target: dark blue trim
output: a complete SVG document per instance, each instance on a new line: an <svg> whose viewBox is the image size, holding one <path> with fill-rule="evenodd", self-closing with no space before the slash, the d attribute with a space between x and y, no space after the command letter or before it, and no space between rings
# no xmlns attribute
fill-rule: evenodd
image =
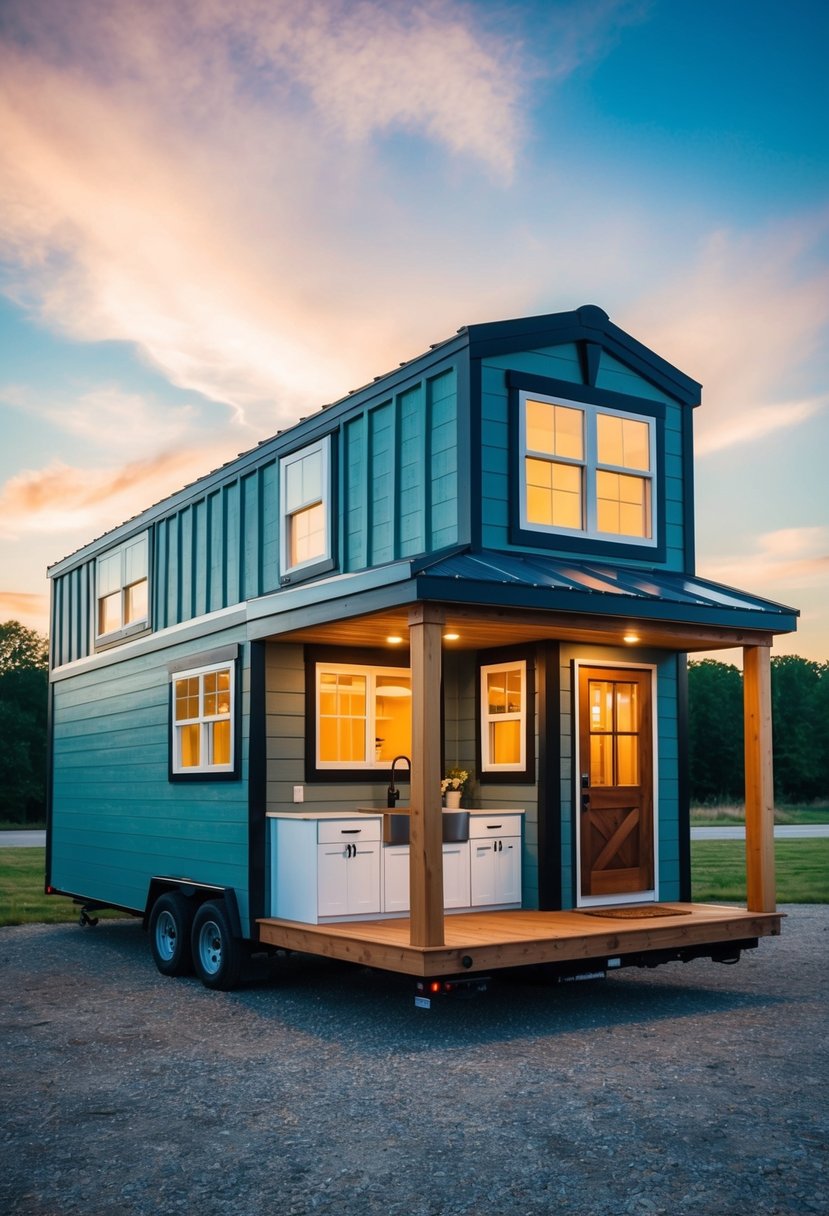
<svg viewBox="0 0 829 1216"><path fill-rule="evenodd" d="M458 410L460 418L462 409L468 421L468 447L469 459L459 464L459 507L462 502L465 528L459 532L459 541L467 537L474 548L482 545L482 472L481 468L482 404L482 374L480 361L463 360L466 400L461 397L459 376ZM463 450L461 446L461 435L459 429L459 458Z"/></svg>
<svg viewBox="0 0 829 1216"><path fill-rule="evenodd" d="M561 780L560 643L548 642L537 645L536 683L538 699L538 734L539 744L538 767L538 889L539 909L543 911L559 910L562 906L562 880Z"/></svg>
<svg viewBox="0 0 829 1216"><path fill-rule="evenodd" d="M267 791L266 724L266 667L267 645L263 642L252 642L250 646L249 693L248 785L248 882L251 936L255 935L254 930L257 920L265 915L266 853L266 801Z"/></svg>
<svg viewBox="0 0 829 1216"><path fill-rule="evenodd" d="M692 880L690 834L690 741L689 718L689 692L687 656L678 653L675 657L677 677L678 783L678 840L679 899L689 903L692 899Z"/></svg>
<svg viewBox="0 0 829 1216"><path fill-rule="evenodd" d="M693 442L693 414L691 410L682 411L682 456L683 478L683 521L684 567L687 572L693 574L695 570L695 472Z"/></svg>

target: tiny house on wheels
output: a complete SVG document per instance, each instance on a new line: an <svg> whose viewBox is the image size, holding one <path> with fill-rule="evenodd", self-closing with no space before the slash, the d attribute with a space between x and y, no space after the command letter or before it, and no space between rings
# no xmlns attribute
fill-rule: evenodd
<svg viewBox="0 0 829 1216"><path fill-rule="evenodd" d="M82 903L82 921L105 905L143 916L157 967L167 976L195 971L210 988L230 988L250 952L303 951L410 975L426 990L516 965L547 964L563 976L701 957L730 961L781 927L774 894L769 656L773 635L796 629L795 610L695 576L692 434L701 386L616 326L594 305L570 312L470 326L169 497L51 567L51 772L46 885ZM736 647L743 651L747 822L747 908L704 906L691 901L686 659L689 653ZM461 808L442 808L441 785L450 768L466 774Z"/></svg>

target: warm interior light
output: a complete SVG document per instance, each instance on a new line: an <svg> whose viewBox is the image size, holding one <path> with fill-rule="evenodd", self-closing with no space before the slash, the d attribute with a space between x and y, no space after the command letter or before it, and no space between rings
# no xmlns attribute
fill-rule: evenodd
<svg viewBox="0 0 829 1216"><path fill-rule="evenodd" d="M457 632L448 632L443 634L443 639L446 641L455 641L459 640L460 636Z"/></svg>
<svg viewBox="0 0 829 1216"><path fill-rule="evenodd" d="M391 635L386 638L386 643L393 645L401 644L403 640L402 636L395 635Z"/></svg>
<svg viewBox="0 0 829 1216"><path fill-rule="evenodd" d="M401 685L381 685L377 687L377 694L378 698L387 697L411 697L411 688Z"/></svg>
<svg viewBox="0 0 829 1216"><path fill-rule="evenodd" d="M631 632L629 632L624 635L623 639L625 643L629 644L633 644L638 643L640 639L638 634Z"/></svg>

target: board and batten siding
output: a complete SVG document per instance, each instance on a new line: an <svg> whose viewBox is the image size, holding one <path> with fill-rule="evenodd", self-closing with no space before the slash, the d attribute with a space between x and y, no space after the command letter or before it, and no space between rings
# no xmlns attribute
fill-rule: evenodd
<svg viewBox="0 0 829 1216"><path fill-rule="evenodd" d="M679 795L678 692L677 656L638 650L634 658L630 650L608 649L562 644L560 673L561 819L561 863L562 907L576 907L577 868L574 797L576 784L574 766L576 751L574 709L573 664L575 660L585 664L594 662L616 664L621 667L639 664L656 665L656 704L657 744L655 762L657 782L654 791L658 860L658 899L667 901L680 899L679 846Z"/></svg>
<svg viewBox="0 0 829 1216"><path fill-rule="evenodd" d="M482 547L496 550L515 548L510 539L510 458L510 436L509 393L505 373L510 370L573 383L576 397L583 382L576 344L565 344L551 348L487 358L481 362L481 401ZM664 567L683 571L685 562L683 512L684 500L682 434L682 406L649 382L602 351L596 382L597 388L660 402L665 406L665 450L662 458L665 483L665 520L666 557ZM624 548L621 544L613 555L614 562L625 565Z"/></svg>
<svg viewBox="0 0 829 1216"><path fill-rule="evenodd" d="M235 888L244 931L248 932L248 786L247 779L249 680L247 649L243 647L240 675L242 706L242 768L240 780L222 781L169 782L168 770L170 724L168 664L204 653L204 641L99 666L53 683L54 771L51 837L51 884L60 891L136 910L143 910L152 876L189 877L199 882ZM210 638L217 645L240 640L231 633Z"/></svg>
<svg viewBox="0 0 829 1216"><path fill-rule="evenodd" d="M350 572L404 558L433 552L456 543L459 536L458 509L458 407L457 374L452 367L372 406L343 426L342 570Z"/></svg>

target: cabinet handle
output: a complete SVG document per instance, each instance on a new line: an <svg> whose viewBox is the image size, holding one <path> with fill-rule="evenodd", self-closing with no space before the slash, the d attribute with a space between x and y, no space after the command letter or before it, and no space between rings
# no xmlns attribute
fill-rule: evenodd
<svg viewBox="0 0 829 1216"><path fill-rule="evenodd" d="M487 830L498 830L502 828L502 824L498 823L499 824L486 824Z"/></svg>
<svg viewBox="0 0 829 1216"><path fill-rule="evenodd" d="M341 834L360 834L363 829L341 829Z"/></svg>

